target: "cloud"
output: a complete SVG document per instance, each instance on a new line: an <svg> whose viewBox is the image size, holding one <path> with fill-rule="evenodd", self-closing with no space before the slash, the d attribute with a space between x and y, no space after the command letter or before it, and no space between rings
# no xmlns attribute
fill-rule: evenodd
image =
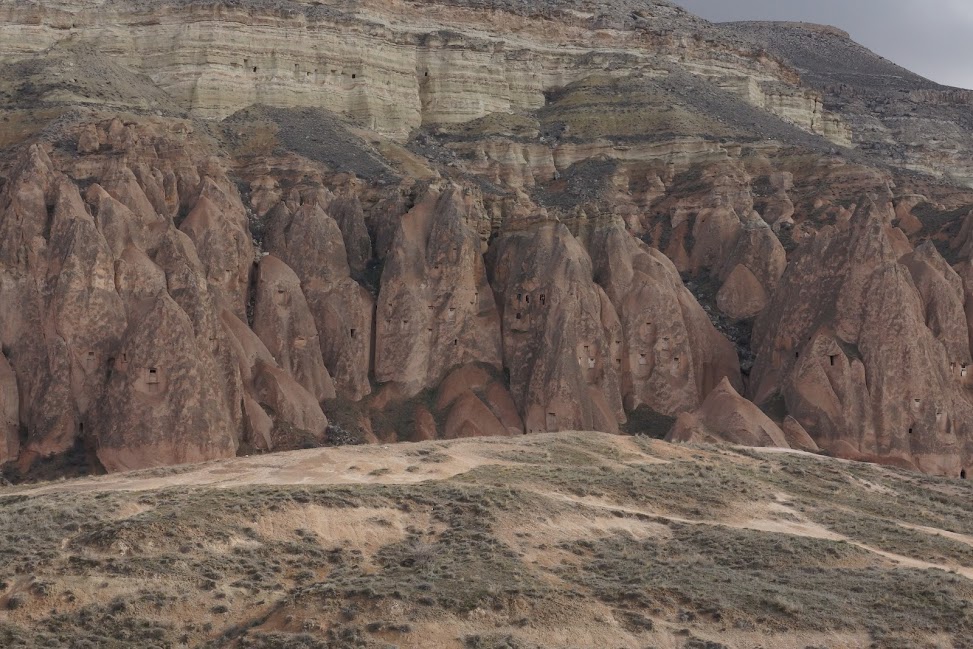
<svg viewBox="0 0 973 649"><path fill-rule="evenodd" d="M848 31L856 40L877 53L915 72L941 83L973 88L973 69L968 62L973 59L973 40L969 36L973 31L973 3L968 0L926 0L920 3L913 0L818 0L814 2L803 0L675 0L684 8L711 21L748 20L800 20L834 25Z"/></svg>

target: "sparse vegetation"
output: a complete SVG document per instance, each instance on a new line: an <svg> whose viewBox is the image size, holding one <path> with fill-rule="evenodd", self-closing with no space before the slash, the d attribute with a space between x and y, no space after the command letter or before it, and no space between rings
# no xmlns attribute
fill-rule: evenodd
<svg viewBox="0 0 973 649"><path fill-rule="evenodd" d="M971 489L968 484L822 458L667 445L649 438L573 434L416 445L394 449L415 458L407 466L376 465L372 446L361 484L167 487L142 491L86 490L69 483L0 490L0 647L233 647L243 649L421 647L431 633L449 629L442 646L541 649L563 646L536 640L574 623L647 646L663 641L686 647L741 647L725 631L775 636L865 633L880 647L922 647L973 633L973 581L955 571L969 567L973 552L960 535L968 533ZM460 452L482 458L472 469L448 479L396 485L411 467L450 465ZM194 467L133 473L132 480L192 482ZM942 567L928 570L897 565L877 550ZM830 538L817 538L793 531L803 525ZM357 453L339 448L319 453Z"/></svg>

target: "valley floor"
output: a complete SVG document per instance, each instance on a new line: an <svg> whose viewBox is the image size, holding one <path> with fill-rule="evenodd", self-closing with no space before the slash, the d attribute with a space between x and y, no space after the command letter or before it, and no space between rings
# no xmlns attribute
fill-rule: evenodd
<svg viewBox="0 0 973 649"><path fill-rule="evenodd" d="M793 452L671 445L650 439L577 432L531 436L308 450L76 480L0 489L0 647L22 647L457 648L470 649L591 647L660 648L967 647L973 630L973 489L966 483Z"/></svg>

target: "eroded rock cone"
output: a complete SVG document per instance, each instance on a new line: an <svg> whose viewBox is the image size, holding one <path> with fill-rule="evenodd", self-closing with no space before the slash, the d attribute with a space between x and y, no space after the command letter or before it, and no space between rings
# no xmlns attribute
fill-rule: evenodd
<svg viewBox="0 0 973 649"><path fill-rule="evenodd" d="M913 251L901 231L890 225L888 210L864 199L847 227L826 229L810 244L799 250L782 280L780 288L755 327L754 342L758 354L750 387L756 403L765 403L780 393L788 411L822 448L841 456L895 463L929 472L956 476L969 461L966 445L973 415L970 397L962 385L962 371L971 361L959 279L930 244Z"/></svg>
<svg viewBox="0 0 973 649"><path fill-rule="evenodd" d="M402 218L386 260L377 307L375 341L375 376L377 381L398 383L402 396L408 398L424 388L437 386L451 368L469 363L479 362L499 368L501 360L499 318L493 295L487 280L479 236L467 223L470 211L476 208L458 187L450 186L442 190L431 189L419 203Z"/></svg>
<svg viewBox="0 0 973 649"><path fill-rule="evenodd" d="M98 434L98 458L107 470L114 471L231 457L235 454L239 435L233 418L215 386L222 384L221 377L214 375L200 359L206 353L198 346L190 319L167 294L157 297L155 306L139 321L130 326L116 358L101 407L102 424Z"/></svg>
<svg viewBox="0 0 973 649"><path fill-rule="evenodd" d="M513 229L500 235L493 249L494 287L502 307L504 364L510 371L510 390L524 418L527 432L592 429L614 431L625 418L622 404L618 363L622 350L622 328L614 307L602 288L593 282L591 260L583 247L561 223L543 222L525 229Z"/></svg>
<svg viewBox="0 0 973 649"><path fill-rule="evenodd" d="M370 393L369 371L371 366L374 297L351 277L347 255L341 231L336 222L319 205L308 203L293 211L281 203L267 216L270 221L265 246L295 272L315 323L325 366L333 379L338 394L356 401Z"/></svg>
<svg viewBox="0 0 973 649"><path fill-rule="evenodd" d="M16 459L19 454L19 398L17 384L17 378L5 357L0 353L0 465Z"/></svg>
<svg viewBox="0 0 973 649"><path fill-rule="evenodd" d="M627 234L618 223L597 229L591 239L594 272L620 319L620 327L612 356L608 359L620 376L620 385L626 410L633 410L645 405L662 414L670 416L696 408L711 390L726 377L738 389L742 389L738 358L733 347L713 326L706 314L683 284L673 264L661 253Z"/></svg>
<svg viewBox="0 0 973 649"><path fill-rule="evenodd" d="M694 412L681 414L665 439L671 442L694 443L728 443L748 446L790 448L785 433L755 405L738 394L728 379L724 379L707 397L700 407Z"/></svg>
<svg viewBox="0 0 973 649"><path fill-rule="evenodd" d="M319 401L335 398L336 394L334 384L325 366L321 352L321 344L315 323L300 286L300 280L289 267L272 254L261 258L258 269L254 312L252 329L265 345L282 369L292 376Z"/></svg>

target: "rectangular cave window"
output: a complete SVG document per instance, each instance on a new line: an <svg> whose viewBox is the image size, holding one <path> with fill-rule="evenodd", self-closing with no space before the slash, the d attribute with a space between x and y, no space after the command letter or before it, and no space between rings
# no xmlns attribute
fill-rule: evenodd
<svg viewBox="0 0 973 649"><path fill-rule="evenodd" d="M830 365L833 366L835 365L836 356L834 355L830 355L829 357Z"/></svg>
<svg viewBox="0 0 973 649"><path fill-rule="evenodd" d="M914 430L911 426L908 430L908 434L911 435L913 435Z"/></svg>
<svg viewBox="0 0 973 649"><path fill-rule="evenodd" d="M453 346L458 346L458 339L454 339L453 344Z"/></svg>
<svg viewBox="0 0 973 649"><path fill-rule="evenodd" d="M799 358L800 356L800 352L795 352L795 358Z"/></svg>
<svg viewBox="0 0 973 649"><path fill-rule="evenodd" d="M529 294L525 296L525 301L528 305L530 302L530 296Z"/></svg>
<svg viewBox="0 0 973 649"><path fill-rule="evenodd" d="M962 480L966 480L967 478L967 474L966 469L962 469L960 473L960 477Z"/></svg>
<svg viewBox="0 0 973 649"><path fill-rule="evenodd" d="M355 338L356 334L356 329L352 328L350 330L350 336L351 338Z"/></svg>
<svg viewBox="0 0 973 649"><path fill-rule="evenodd" d="M542 293L539 297L539 301L541 306L544 306L546 303L546 296L543 294Z"/></svg>
<svg viewBox="0 0 973 649"><path fill-rule="evenodd" d="M522 318L522 314L520 313L516 313L516 316L515 316L517 320L521 320Z"/></svg>
<svg viewBox="0 0 973 649"><path fill-rule="evenodd" d="M152 385L160 383L159 382L158 368L152 367L148 368L147 379L147 383Z"/></svg>

